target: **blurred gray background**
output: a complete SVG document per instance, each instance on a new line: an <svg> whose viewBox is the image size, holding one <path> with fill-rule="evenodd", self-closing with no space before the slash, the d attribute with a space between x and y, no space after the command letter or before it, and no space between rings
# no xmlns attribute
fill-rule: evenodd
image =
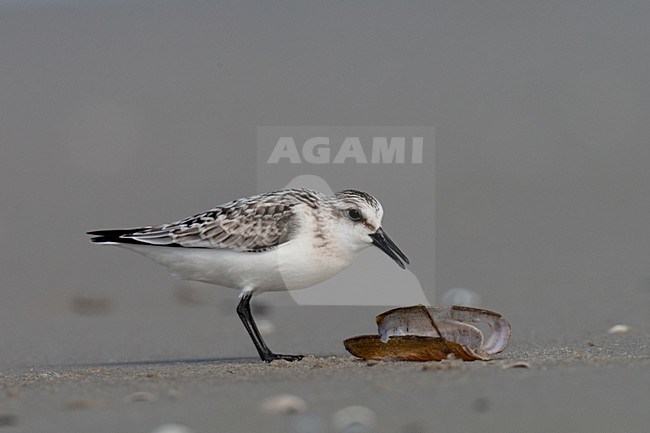
<svg viewBox="0 0 650 433"><path fill-rule="evenodd" d="M513 322L515 343L533 336L569 340L599 333L616 323L646 327L650 302L650 139L650 4L646 2L352 2L348 3L186 2L29 0L0 2L0 334L1 368L149 360L192 359L255 356L254 349L234 312L235 292L179 283L154 264L130 252L89 244L85 230L169 222L234 198L256 193L256 128L261 125L432 125L436 132L435 187L435 301L449 288L464 287L480 295L482 306L501 312ZM268 343L278 351L343 354L342 338L373 331L376 307L276 307L262 315L276 324ZM408 184L383 198L391 235L416 262L431 253L414 247L426 227L413 224L419 204L408 199Z"/></svg>

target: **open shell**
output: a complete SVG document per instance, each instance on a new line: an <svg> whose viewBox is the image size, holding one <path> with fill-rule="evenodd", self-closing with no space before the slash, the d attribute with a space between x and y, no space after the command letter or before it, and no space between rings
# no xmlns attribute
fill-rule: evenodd
<svg viewBox="0 0 650 433"><path fill-rule="evenodd" d="M460 306L446 307L426 307L418 305L409 307L397 308L380 314L376 319L379 335L358 336L345 340L344 345L351 354L360 358L376 360L387 359L397 359L411 361L429 361L446 359L451 353L455 357L466 361L481 360L488 360L489 356L503 351L507 345L511 332L510 324L500 314L487 310ZM482 331L472 324L483 321L490 329L490 335L485 339Z"/></svg>

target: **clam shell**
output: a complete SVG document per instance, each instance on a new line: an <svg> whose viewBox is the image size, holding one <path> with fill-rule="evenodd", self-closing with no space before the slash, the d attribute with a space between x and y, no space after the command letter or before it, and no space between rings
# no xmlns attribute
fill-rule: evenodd
<svg viewBox="0 0 650 433"><path fill-rule="evenodd" d="M399 359L411 361L429 361L446 359L450 354L465 361L488 360L490 355L503 351L507 345L511 332L510 324L500 314L487 310L461 306L445 307L426 307L419 305L393 309L378 315L376 319L379 335L355 337L345 340L344 345L351 354L360 358L376 360L385 359ZM473 325L481 321L490 328L490 333L485 340L482 330Z"/></svg>
<svg viewBox="0 0 650 433"><path fill-rule="evenodd" d="M364 360L392 360L415 361L439 361L448 358L451 353L455 358L467 361L486 360L489 359L476 353L469 348L460 344L440 338L409 335L405 336L391 337L387 342L383 342L378 335L365 335L346 339L344 343L346 350L353 355Z"/></svg>

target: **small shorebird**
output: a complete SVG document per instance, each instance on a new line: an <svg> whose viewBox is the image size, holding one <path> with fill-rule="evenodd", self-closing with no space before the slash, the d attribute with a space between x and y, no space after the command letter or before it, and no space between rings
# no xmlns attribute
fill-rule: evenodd
<svg viewBox="0 0 650 433"><path fill-rule="evenodd" d="M206 282L240 290L240 299L237 312L253 341L261 359L268 362L278 359L291 361L303 359L301 355L274 354L263 341L251 313L250 302L253 295L267 291L294 290L308 287L328 279L348 267L362 250L371 245L376 245L404 269L409 260L390 239L381 227L383 209L379 201L369 194L355 190L344 190L329 196L308 189L289 189L243 198L226 203L200 214L167 224L127 229L102 230L89 232L92 242L116 245L135 251L166 267L182 279Z"/></svg>

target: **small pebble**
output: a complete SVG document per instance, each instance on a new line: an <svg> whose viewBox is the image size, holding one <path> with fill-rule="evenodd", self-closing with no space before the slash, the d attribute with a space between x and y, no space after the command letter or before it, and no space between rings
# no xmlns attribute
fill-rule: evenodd
<svg viewBox="0 0 650 433"><path fill-rule="evenodd" d="M17 421L17 417L15 415L11 414L0 414L0 427L10 426L14 426L15 425Z"/></svg>
<svg viewBox="0 0 650 433"><path fill-rule="evenodd" d="M142 392L135 392L126 396L125 401L129 403L146 401L147 402L152 402L157 400L157 396L153 393L141 391Z"/></svg>
<svg viewBox="0 0 650 433"><path fill-rule="evenodd" d="M174 423L166 423L168 424L163 424L155 428L151 433L195 433L195 431L187 426L182 424Z"/></svg>
<svg viewBox="0 0 650 433"><path fill-rule="evenodd" d="M292 414L304 412L307 408L307 403L301 398L297 396L286 394L281 394L264 400L261 407L263 412L270 414Z"/></svg>
<svg viewBox="0 0 650 433"><path fill-rule="evenodd" d="M422 366L422 371L434 371L453 370L462 368L463 366L462 362L446 361L442 361L444 362L428 363Z"/></svg>
<svg viewBox="0 0 650 433"><path fill-rule="evenodd" d="M335 412L332 418L332 423L339 432L344 433L363 433L372 431L373 428L376 422L376 413L367 407L359 406L350 406Z"/></svg>
<svg viewBox="0 0 650 433"><path fill-rule="evenodd" d="M626 333L631 331L631 327L627 325L619 324L613 326L607 330L608 335L609 334L619 334Z"/></svg>
<svg viewBox="0 0 650 433"><path fill-rule="evenodd" d="M522 361L518 361L510 364L505 365L502 367L503 369L518 368L531 368L531 367L530 363Z"/></svg>
<svg viewBox="0 0 650 433"><path fill-rule="evenodd" d="M459 306L476 307L480 304L480 296L476 293L470 290L463 288L455 288L446 292L442 297L441 304L446 307L450 307L455 305Z"/></svg>

